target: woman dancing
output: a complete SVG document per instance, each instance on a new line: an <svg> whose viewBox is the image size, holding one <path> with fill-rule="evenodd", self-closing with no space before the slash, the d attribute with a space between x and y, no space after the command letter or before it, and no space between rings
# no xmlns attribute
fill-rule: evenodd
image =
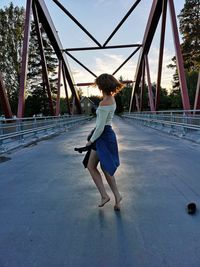
<svg viewBox="0 0 200 267"><path fill-rule="evenodd" d="M98 107L96 112L97 116L95 129L86 146L92 146L88 157L87 158L87 163L85 160L84 164L88 169L100 193L101 197L101 202L98 207L102 207L111 199L107 193L103 183L101 175L97 168L98 163L100 162L101 168L110 187L115 197L115 201L114 210L120 210L120 204L122 197L119 192L115 179L114 174L116 170L120 163L119 162L118 148L116 136L111 126L116 106L114 95L125 86L117 80L111 75L107 74L102 74L96 78L95 83L98 87L101 92L102 92L103 98Z"/></svg>

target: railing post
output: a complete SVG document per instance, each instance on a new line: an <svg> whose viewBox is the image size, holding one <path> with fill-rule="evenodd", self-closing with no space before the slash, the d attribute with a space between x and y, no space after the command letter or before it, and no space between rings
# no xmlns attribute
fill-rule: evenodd
<svg viewBox="0 0 200 267"><path fill-rule="evenodd" d="M20 133L23 129L23 123L21 119L18 119L17 122L17 132ZM19 137L19 143L23 143L24 141L23 134L20 134Z"/></svg>
<svg viewBox="0 0 200 267"><path fill-rule="evenodd" d="M35 116L34 119L33 127L34 131L34 137L37 138L37 120Z"/></svg>
<svg viewBox="0 0 200 267"><path fill-rule="evenodd" d="M151 111L155 111L154 100L154 98L152 90L152 86L151 82L150 73L148 59L147 55L144 56L145 62L147 76L148 86L148 94L149 98L150 108Z"/></svg>

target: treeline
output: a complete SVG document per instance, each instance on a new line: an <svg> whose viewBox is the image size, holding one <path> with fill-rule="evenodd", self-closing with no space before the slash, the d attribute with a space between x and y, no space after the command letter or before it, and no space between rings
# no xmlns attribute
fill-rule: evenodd
<svg viewBox="0 0 200 267"><path fill-rule="evenodd" d="M16 114L18 100L20 71L24 24L25 11L23 7L14 6L12 3L8 6L0 9L0 70L3 74L8 97L12 108L13 114ZM178 16L180 28L179 28L183 41L181 45L189 95L190 99L191 107L193 107L195 96L198 74L200 67L200 0L185 0L185 5ZM34 22L32 22L31 27L29 55L27 83L26 100L25 116L30 116L37 114L50 115L47 94L43 77L41 60ZM181 94L175 56L168 67L174 69L172 88L169 93L165 88L161 88L160 104L159 109L182 109ZM52 93L52 97L55 105L57 89L57 77L58 61L56 56L46 34L41 26L42 36L47 65ZM128 111L131 93L131 87L127 86L115 97L118 104L118 113L124 110ZM149 110L147 90L147 86L145 86L143 110ZM61 99L61 113L67 112L67 107L65 99ZM155 96L156 85L153 84L153 91ZM0 105L0 115L2 112Z"/></svg>
<svg viewBox="0 0 200 267"><path fill-rule="evenodd" d="M25 11L23 7L14 6L12 2L10 5L0 10L0 71L2 72L7 93L13 114L17 113L18 100L20 76L20 69L22 57L21 56L23 41ZM43 76L40 52L34 23L32 20L31 27L29 45L29 57L28 61L27 84L25 107L25 116L32 116L36 114L50 115L50 113L47 92ZM53 102L55 106L57 90L57 83L58 61L53 49L47 36L42 27L41 28L41 32L46 60L49 79ZM67 110L66 102L63 98L60 103L64 110ZM2 113L1 106L0 111Z"/></svg>

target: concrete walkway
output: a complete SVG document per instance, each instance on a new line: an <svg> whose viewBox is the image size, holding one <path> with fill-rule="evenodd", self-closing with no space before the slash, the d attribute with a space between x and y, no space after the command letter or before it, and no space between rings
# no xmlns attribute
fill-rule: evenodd
<svg viewBox="0 0 200 267"><path fill-rule="evenodd" d="M123 196L122 212L114 212L113 208L114 200L108 186L105 186L113 199L103 208L97 208L100 197L87 171L82 166L83 155L73 151L73 147L85 144L85 137L94 126L94 121L71 130L57 137L39 143L35 146L25 148L8 155L10 160L0 163L0 267L161 267L165 266L174 267L200 267L200 212L193 216L187 214L185 208L188 202L195 201L200 208L200 145L161 133L151 129L132 125L129 121L115 118L114 125L119 143L121 165L116 174L116 179Z"/></svg>

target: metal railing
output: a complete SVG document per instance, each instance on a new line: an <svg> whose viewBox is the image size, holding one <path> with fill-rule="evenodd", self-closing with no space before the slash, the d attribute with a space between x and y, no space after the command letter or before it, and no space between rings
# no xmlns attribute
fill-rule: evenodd
<svg viewBox="0 0 200 267"><path fill-rule="evenodd" d="M26 141L29 142L33 140L36 140L42 137L51 135L60 132L64 131L73 126L84 122L92 118L91 116L79 115L72 115L74 116L67 115L62 116L58 116L38 117L24 118L0 119L0 154L8 151L25 143Z"/></svg>
<svg viewBox="0 0 200 267"><path fill-rule="evenodd" d="M140 112L124 113L122 116L129 119L133 119L140 123L147 126L154 127L165 127L169 128L169 132L173 132L177 131L182 133L184 135L188 133L193 133L200 132L200 110L195 110L195 114L193 110L170 110L170 111L148 112Z"/></svg>

